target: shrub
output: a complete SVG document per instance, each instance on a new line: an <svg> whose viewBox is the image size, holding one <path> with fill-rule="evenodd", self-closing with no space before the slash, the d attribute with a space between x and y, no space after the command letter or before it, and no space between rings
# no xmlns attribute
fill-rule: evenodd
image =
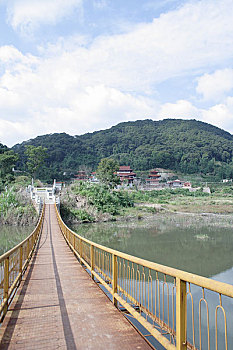
<svg viewBox="0 0 233 350"><path fill-rule="evenodd" d="M71 209L71 213L74 217L83 222L94 222L95 220L86 210L82 209Z"/></svg>
<svg viewBox="0 0 233 350"><path fill-rule="evenodd" d="M111 191L107 186L103 185L96 184L92 184L85 182L81 182L75 186L73 186L73 190L75 193L87 198L88 204L92 205L99 211L106 212L115 215L119 213L120 208L129 207L135 206L134 205L133 199L129 196L128 192L123 190L117 191Z"/></svg>

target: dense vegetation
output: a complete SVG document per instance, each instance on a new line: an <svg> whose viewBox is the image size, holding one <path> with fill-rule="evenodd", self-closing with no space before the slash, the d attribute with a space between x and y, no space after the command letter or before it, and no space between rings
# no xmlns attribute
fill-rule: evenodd
<svg viewBox="0 0 233 350"><path fill-rule="evenodd" d="M80 182L71 186L67 191L65 195L62 199L61 212L62 216L65 220L70 221L76 220L82 222L89 222L107 220L111 220L112 216L122 214L122 210L125 208L132 207L134 206L133 198L132 200L128 191L120 190L121 191L111 190L108 185L93 184L86 182ZM110 215L102 217L102 214L106 214L106 213Z"/></svg>
<svg viewBox="0 0 233 350"><path fill-rule="evenodd" d="M94 206L98 211L107 212L114 215L118 214L120 208L133 206L133 202L130 198L128 192L123 190L117 191L110 191L108 187L103 185L95 184L90 184L86 182L82 182L74 186L73 192L87 198L89 204Z"/></svg>
<svg viewBox="0 0 233 350"><path fill-rule="evenodd" d="M37 214L27 193L25 189L26 187L31 181L30 177L26 176L15 176L13 169L18 158L18 155L12 150L10 150L5 146L0 143L0 224L19 225L28 225L35 224L37 220Z"/></svg>
<svg viewBox="0 0 233 350"><path fill-rule="evenodd" d="M181 212L192 213L210 213L233 214L233 198L232 200L233 187L231 183L223 184L214 184L211 187L211 194L203 192L202 187L191 192L187 189L173 189L155 190L149 191L129 189L114 190L110 189L107 185L93 184L86 182L79 182L66 187L63 191L61 198L61 213L64 220L70 223L110 221L115 220L121 220L142 219L161 211L165 213Z"/></svg>
<svg viewBox="0 0 233 350"><path fill-rule="evenodd" d="M49 180L53 178L61 179L71 175L77 171L81 166L95 171L101 159L108 157L114 158L118 161L120 165L130 165L135 171L140 170L147 170L157 167L161 167L188 174L197 173L214 175L217 179L226 178L232 178L233 174L233 135L209 124L194 120L187 120L167 119L160 121L145 120L121 123L109 129L79 136L71 136L64 133L45 135L14 146L14 150L19 154L21 159L18 166L22 170L26 170L25 146L30 145L46 147L48 155L45 166L40 169L39 175L40 179Z"/></svg>
<svg viewBox="0 0 233 350"><path fill-rule="evenodd" d="M9 149L7 147L0 143L0 192L6 185L14 180L13 169L18 159L18 155L16 153Z"/></svg>
<svg viewBox="0 0 233 350"><path fill-rule="evenodd" d="M6 189L0 193L0 224L19 225L33 225L36 223L38 216L31 202L30 198L25 191L25 189L22 189L21 186L15 184L11 187Z"/></svg>

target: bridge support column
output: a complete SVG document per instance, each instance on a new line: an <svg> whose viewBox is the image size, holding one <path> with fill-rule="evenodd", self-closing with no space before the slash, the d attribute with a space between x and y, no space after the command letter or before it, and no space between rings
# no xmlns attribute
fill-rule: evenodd
<svg viewBox="0 0 233 350"><path fill-rule="evenodd" d="M117 271L118 273L117 268L117 256L113 254L112 257L112 288L113 302L116 307L117 307L117 300L114 296L115 293L117 293L117 278L118 280Z"/></svg>
<svg viewBox="0 0 233 350"><path fill-rule="evenodd" d="M178 350L186 350L187 348L186 330L187 328L187 299L186 282L178 278L176 278L176 346Z"/></svg>

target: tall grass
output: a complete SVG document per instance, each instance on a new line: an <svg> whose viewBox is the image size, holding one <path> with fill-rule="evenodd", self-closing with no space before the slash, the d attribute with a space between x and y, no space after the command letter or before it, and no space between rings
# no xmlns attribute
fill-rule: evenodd
<svg viewBox="0 0 233 350"><path fill-rule="evenodd" d="M2 224L17 225L26 225L30 224L30 225L34 224L37 220L37 214L29 198L23 189L17 189L13 186L0 194L0 221Z"/></svg>

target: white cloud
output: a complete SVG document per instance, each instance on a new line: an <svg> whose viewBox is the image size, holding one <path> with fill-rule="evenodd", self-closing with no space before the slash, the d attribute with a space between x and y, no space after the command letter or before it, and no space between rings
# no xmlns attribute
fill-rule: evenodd
<svg viewBox="0 0 233 350"><path fill-rule="evenodd" d="M12 61L21 60L22 60L24 56L23 55L21 52L14 47L12 46L3 46L1 47L0 48L0 61L3 63L12 63Z"/></svg>
<svg viewBox="0 0 233 350"><path fill-rule="evenodd" d="M74 9L79 8L82 4L82 0L18 0L12 0L7 2L8 14L8 20L14 29L23 32L30 33L30 31L35 29L39 25L44 23L53 24L59 21L65 17L71 14Z"/></svg>
<svg viewBox="0 0 233 350"><path fill-rule="evenodd" d="M233 48L231 44L233 37L233 1L225 0L217 4L210 1L202 1L195 4L188 4L178 10L165 14L148 24L141 24L129 32L121 35L99 37L87 49L74 51L81 65L84 63L84 69L93 73L92 78L101 81L102 78L104 83L119 88L134 90L150 89L151 85L179 75L195 74L201 69L218 64L233 58Z"/></svg>
<svg viewBox="0 0 233 350"><path fill-rule="evenodd" d="M228 97L225 102L226 103L217 104L211 107L207 110L202 110L202 118L207 122L229 131L233 134L233 97Z"/></svg>
<svg viewBox="0 0 233 350"><path fill-rule="evenodd" d="M23 121L25 122L10 121L2 119L0 119L0 142L9 146L11 146L15 144L17 140L22 140L29 139L31 138L31 135L35 135L35 133L33 133L34 129L34 124Z"/></svg>
<svg viewBox="0 0 233 350"><path fill-rule="evenodd" d="M200 113L198 109L192 105L189 101L184 100L180 100L175 103L166 103L162 105L159 112L159 116L161 119L168 118L172 118L191 119L199 119L200 117Z"/></svg>
<svg viewBox="0 0 233 350"><path fill-rule="evenodd" d="M203 95L204 100L214 100L221 101L225 95L225 94L230 92L233 88L233 69L225 69L221 70L216 71L212 74L205 74L196 80L198 81L197 89L196 89L198 93Z"/></svg>
<svg viewBox="0 0 233 350"><path fill-rule="evenodd" d="M211 118L217 123L221 124L221 117L225 120L222 126L227 126L232 114L230 99L222 101L223 108L218 107L221 102L212 102L213 107L206 110L195 107L188 101L181 99L175 103L167 103L161 106L159 102L155 100L157 84L182 75L189 76L191 80L213 66L222 65L233 58L233 2L229 0L216 1L219 2L201 1L189 3L175 11L162 15L151 23L138 25L125 34L99 37L90 43L90 39L77 36L68 40L58 39L58 45L49 45L45 48L40 48L40 55L23 54L13 46L0 47L0 106L1 130L0 139L8 144L46 133L66 131L74 135L107 127L124 120L132 120L153 117L199 118L211 122ZM77 1L56 1L60 8L51 0L47 1L48 6L54 6L54 13L43 19L39 4L44 4L44 0L38 1L12 0L12 24L17 28L31 23L29 19L30 15L33 23L42 23L42 21L52 21L49 16L53 16L54 20L58 20L63 6L68 6L66 12L80 2ZM220 91L228 93L230 84L225 77L224 69L221 74L205 76L198 79L198 91L206 97L216 94L207 84L208 80L223 81ZM38 13L30 11L24 15L18 7L18 3L22 3L24 10L33 3L34 9L38 8ZM4 131L11 125L11 135Z"/></svg>
<svg viewBox="0 0 233 350"><path fill-rule="evenodd" d="M194 119L200 120L211 124L233 133L233 97L228 97L224 103L214 105L206 109L202 108L198 108L188 101L184 100L180 100L175 103L168 103L161 105L160 110L158 115L161 119L168 118Z"/></svg>

